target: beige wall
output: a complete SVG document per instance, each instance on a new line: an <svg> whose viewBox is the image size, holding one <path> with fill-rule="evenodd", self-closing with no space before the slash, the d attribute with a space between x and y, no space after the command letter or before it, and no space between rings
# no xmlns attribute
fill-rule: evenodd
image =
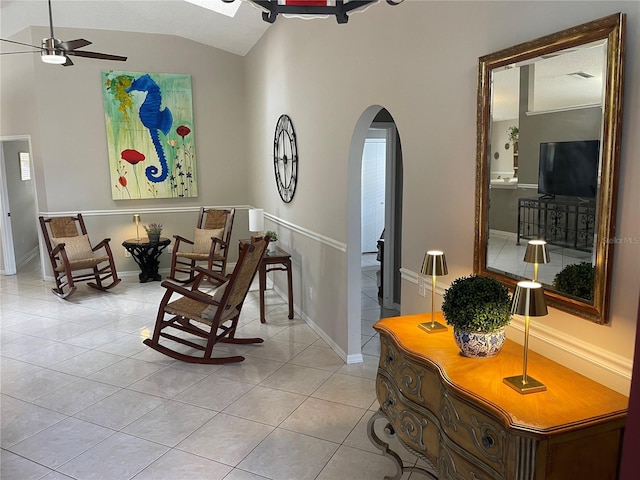
<svg viewBox="0 0 640 480"><path fill-rule="evenodd" d="M389 111L397 123L404 158L403 269L416 273L426 248L446 248L449 269L445 283L471 272L473 253L477 57L618 11L628 12L628 26L624 130L621 165L618 236L638 238L637 183L640 178L640 165L632 154L638 150L638 137L630 133L640 128L638 91L640 42L638 38L639 10L637 2L406 2L395 8L382 2L351 18L347 26L337 25L333 19L310 21L280 18L247 57L246 75L249 121L250 202L298 226L330 237L343 245L350 244L347 211L349 192L359 179L349 178L349 147L357 120L370 105L381 105ZM555 310L537 325L548 327L550 334L534 327L533 347L625 392L629 385L640 276L639 245L620 245L615 251L611 325L599 326ZM313 298L303 289L303 302L313 305L313 320L325 329L334 328L341 334L336 343L351 355L346 339L354 325L347 329L348 253L318 241L316 249L296 243L303 235L292 234L291 247L303 259L324 255L318 265L299 265L301 278L318 286ZM290 114L297 131L300 157L298 190L292 204L282 204L271 184L263 182L272 175L269 158L274 124L281 113ZM408 273L403 284L403 314L426 309L424 299L417 296L417 287ZM511 328L510 337L521 340L521 331Z"/></svg>
<svg viewBox="0 0 640 480"><path fill-rule="evenodd" d="M32 134L41 212L121 210L122 215L92 216L92 226L120 241L135 234L130 215L136 209L181 231L193 224L195 213L164 208L251 204L266 209L266 228L278 229L281 244L293 253L295 301L299 314L321 330L334 349L354 360L359 354L359 318L353 316L353 304L359 305L359 292L346 293L354 286L346 263L358 269L349 255L349 220L355 217L349 206L350 192L359 185L358 169L352 156L352 139L358 120L373 104L387 108L395 120L402 143L404 172L402 313L425 310L425 299L417 295L416 275L426 248L446 248L449 272L440 286L472 271L473 254L476 103L476 69L479 56L618 11L628 12L625 103L617 236L638 239L640 227L638 217L640 168L634 153L639 151L640 105L640 36L640 10L638 2L434 2L406 1L396 8L380 2L362 13L354 14L347 25L337 25L334 19L308 21L279 18L245 59L175 37L110 32L58 29L60 38L90 37L97 49L130 55L122 70L187 73L192 75L198 161L201 197L178 203L172 200L116 202L110 199L99 71L122 65L80 60L71 68L43 66L39 61L12 59L17 65L2 62L2 121L0 135ZM532 327L532 347L620 390L628 391L640 278L639 245L621 244L615 250L610 326L601 326L555 311ZM274 185L272 158L273 130L281 113L289 113L296 128L300 158L298 190L290 205L281 202ZM119 258L119 268L135 270L130 260ZM34 40L44 36L43 29L31 29ZM516 341L522 336L517 327L508 332Z"/></svg>
<svg viewBox="0 0 640 480"><path fill-rule="evenodd" d="M91 239L111 238L118 270L135 272L137 267L120 246L123 240L136 236L131 214L140 212L143 223L157 222L165 224L164 237L181 234L192 238L199 206L242 206L247 199L245 116L243 89L243 57L172 36L57 28L56 33L59 38L89 38L93 43L93 50L128 55L128 62L108 62L75 58L73 67L62 67L43 64L37 55L2 56L1 82L2 106L0 136L31 134L39 210L42 214L83 211ZM186 199L111 200L101 81L101 71L108 69L142 72L181 73L191 75L199 184L199 197ZM21 40L37 44L47 33L46 29L32 28L21 34ZM162 255L161 268L168 268L169 255ZM246 224L246 215L240 218L237 227ZM237 249L233 248L232 256L237 258Z"/></svg>

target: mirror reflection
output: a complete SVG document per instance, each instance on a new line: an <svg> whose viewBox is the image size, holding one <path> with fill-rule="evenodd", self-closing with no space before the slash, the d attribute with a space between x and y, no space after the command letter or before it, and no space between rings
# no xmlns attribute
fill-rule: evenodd
<svg viewBox="0 0 640 480"><path fill-rule="evenodd" d="M547 242L551 262L538 265L538 279L545 285L545 297L549 305L600 323L608 321L616 210L617 182L622 116L623 66L625 14L618 13L486 55L479 58L476 187L476 232L474 248L474 273L495 278L513 288L519 280L533 278L535 266L523 260L529 240L541 239Z"/></svg>
<svg viewBox="0 0 640 480"><path fill-rule="evenodd" d="M489 157L491 161L489 211L489 230L487 246L487 268L520 278L533 278L533 264L522 262L528 241L534 239L546 240L551 263L540 265L538 279L544 286L592 303L596 254L593 248L597 222L596 205L601 161L600 148L603 125L603 90L606 68L607 40L600 40L491 70L492 91Z"/></svg>

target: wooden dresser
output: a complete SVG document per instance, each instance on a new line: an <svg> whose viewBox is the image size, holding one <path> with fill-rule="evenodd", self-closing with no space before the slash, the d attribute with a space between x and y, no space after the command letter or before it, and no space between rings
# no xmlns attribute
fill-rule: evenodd
<svg viewBox="0 0 640 480"><path fill-rule="evenodd" d="M534 352L529 352L528 373L546 385L547 391L522 395L503 383L503 377L522 374L523 349L521 345L509 340L497 356L489 359L472 359L461 356L453 338L451 326L445 333L427 334L417 324L430 320L430 314L395 317L379 321L374 327L380 333L381 353L376 383L377 397L381 407L369 422L368 431L370 440L398 464L398 480L404 471L420 470L431 478L465 480L575 480L582 479L604 480L617 478L620 450L628 403L628 398ZM432 465L432 473L420 468L402 465L402 461L375 432L374 423L380 416L386 419L388 431L395 433L402 444ZM446 324L440 313L436 320Z"/></svg>

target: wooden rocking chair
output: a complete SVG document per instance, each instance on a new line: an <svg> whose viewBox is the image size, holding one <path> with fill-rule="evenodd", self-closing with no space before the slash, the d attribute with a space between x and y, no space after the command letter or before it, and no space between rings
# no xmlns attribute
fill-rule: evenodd
<svg viewBox="0 0 640 480"><path fill-rule="evenodd" d="M61 298L65 299L76 291L75 282L87 281L90 287L100 290L108 290L122 281L118 278L108 238L104 239L92 248L81 213L76 216L56 217L49 218L39 217L40 224L52 267L56 285L51 291ZM103 249L102 256L96 253ZM110 283L103 283L110 278Z"/></svg>
<svg viewBox="0 0 640 480"><path fill-rule="evenodd" d="M196 262L207 262L207 269L215 271L223 275L226 275L226 266L235 212L235 209L209 209L201 208L195 230L195 235L193 241L178 235L173 236L175 240L170 269L169 279L185 284L193 282L196 276ZM186 278L176 278L177 273L188 274Z"/></svg>
<svg viewBox="0 0 640 480"><path fill-rule="evenodd" d="M190 289L169 281L164 281L161 285L167 289L160 304L153 336L144 340L144 344L172 358L190 363L221 364L244 361L244 356L212 357L213 348L218 342L236 344L263 343L263 338L234 338L243 303L263 257L269 242L268 238L261 238L250 244L245 244L241 250L239 258L232 274L228 277L202 267L195 267L198 274ZM219 284L213 295L208 294L200 289L204 277ZM197 343L185 337L167 333L169 327L205 340L205 342ZM159 343L161 337L191 348L178 351ZM183 296L170 302L174 293ZM203 352L200 356L192 354L192 349Z"/></svg>

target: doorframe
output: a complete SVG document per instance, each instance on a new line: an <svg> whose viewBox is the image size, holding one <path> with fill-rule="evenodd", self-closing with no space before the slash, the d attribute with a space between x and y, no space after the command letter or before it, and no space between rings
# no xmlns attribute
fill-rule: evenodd
<svg viewBox="0 0 640 480"><path fill-rule="evenodd" d="M384 107L377 105L372 105L364 110L356 122L351 139L347 170L347 363L359 363L363 361L361 341L361 282L361 222L362 158L366 137L375 117ZM395 148L397 134L392 143Z"/></svg>
<svg viewBox="0 0 640 480"><path fill-rule="evenodd" d="M396 197L396 179L396 148L397 128L394 122L373 122L370 128L382 129L386 131L385 185L385 230L383 264L383 276L382 280L383 290L383 307L389 309L394 309L398 308L398 304L393 301L395 277L393 267L395 262L396 234L396 210L397 206Z"/></svg>
<svg viewBox="0 0 640 480"><path fill-rule="evenodd" d="M31 135L14 135L12 136L0 136L0 168L0 226L2 242L2 249L4 264L4 275L16 275L17 269L15 258L15 249L13 241L13 236L10 218L10 208L8 190L6 179L6 171L4 153L4 143L14 141L27 141L29 152L31 173L34 187L34 194L36 209L36 218L33 220L37 222L37 217L39 210L38 204L37 185L32 150Z"/></svg>

